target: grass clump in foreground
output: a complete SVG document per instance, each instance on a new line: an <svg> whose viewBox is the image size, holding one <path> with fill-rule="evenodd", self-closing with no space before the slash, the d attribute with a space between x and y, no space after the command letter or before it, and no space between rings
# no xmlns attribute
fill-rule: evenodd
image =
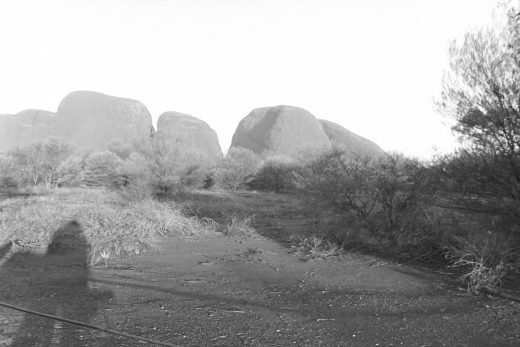
<svg viewBox="0 0 520 347"><path fill-rule="evenodd" d="M213 232L216 226L209 221L185 216L173 203L164 203L149 199L138 201L127 201L118 193L103 189L60 189L51 194L26 198L11 198L0 202L0 241L4 243L11 240L17 240L17 243L25 248L45 248L56 230L71 221L77 221L83 229L86 237L91 246L89 260L89 265L94 266L112 257L119 257L131 254L137 254L143 251L156 249L161 236L187 236L204 233Z"/></svg>

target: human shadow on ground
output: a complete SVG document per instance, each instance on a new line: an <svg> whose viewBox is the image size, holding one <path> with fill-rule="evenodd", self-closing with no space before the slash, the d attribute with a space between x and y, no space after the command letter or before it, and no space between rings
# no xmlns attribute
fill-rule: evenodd
<svg viewBox="0 0 520 347"><path fill-rule="evenodd" d="M70 221L54 233L45 253L22 251L15 253L5 262L0 270L1 286L1 300L31 310L83 322L89 323L101 307L111 296L111 292L102 292L88 288L89 273L88 258L90 248L81 225L75 221ZM31 314L25 313L21 323L12 341L11 346L47 346L51 345L74 346L80 346L85 344L86 328ZM9 245L5 245L0 250L4 252L8 251Z"/></svg>

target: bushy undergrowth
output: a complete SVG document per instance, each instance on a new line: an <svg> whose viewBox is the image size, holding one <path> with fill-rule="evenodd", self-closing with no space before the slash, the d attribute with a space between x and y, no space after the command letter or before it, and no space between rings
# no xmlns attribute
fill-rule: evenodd
<svg viewBox="0 0 520 347"><path fill-rule="evenodd" d="M168 235L185 236L214 231L214 225L207 221L187 217L173 205L148 199L135 202L126 202L118 193L101 190L71 189L73 190L60 190L59 193L23 199L15 198L2 201L0 216L0 240L18 240L17 243L29 248L41 248L47 246L54 232L67 223L73 220L78 222L83 229L91 247L89 263L95 265L107 257L120 256L156 248L159 237Z"/></svg>
<svg viewBox="0 0 520 347"><path fill-rule="evenodd" d="M390 155L380 158L346 158L342 151L334 150L309 157L295 173L296 186L310 214L315 217L317 228L313 243L309 246L309 238L300 246L304 249L317 249L331 242L345 249L374 253L402 260L454 267L461 271L461 279L471 291L483 287L490 288L500 286L503 278L520 270L520 256L517 220L509 207L516 198L514 189L492 191L494 182L487 173L497 172L498 168L483 173L481 162L469 162L465 157L458 161L454 160L429 167L417 161L397 155ZM331 215L340 215L343 219L340 225L331 226L323 222ZM475 168L471 173L468 167ZM502 184L502 188L509 186Z"/></svg>
<svg viewBox="0 0 520 347"><path fill-rule="evenodd" d="M271 158L266 160L247 185L249 189L267 192L285 193L295 191L295 186L294 173L299 167L298 163L293 160L290 160L286 158Z"/></svg>
<svg viewBox="0 0 520 347"><path fill-rule="evenodd" d="M226 156L215 170L214 175L215 181L219 187L233 191L239 190L245 188L249 182L253 179L258 168L260 161L259 157L250 150L240 147L233 147L228 152Z"/></svg>
<svg viewBox="0 0 520 347"><path fill-rule="evenodd" d="M484 288L488 290L502 286L503 279L509 274L520 271L520 250L514 246L519 240L504 239L503 234L489 231L485 233L479 233L476 237L468 238L453 236L451 242L447 243L448 250L447 255L451 262L451 267L460 269L464 272L459 278L467 284L468 290L473 291Z"/></svg>

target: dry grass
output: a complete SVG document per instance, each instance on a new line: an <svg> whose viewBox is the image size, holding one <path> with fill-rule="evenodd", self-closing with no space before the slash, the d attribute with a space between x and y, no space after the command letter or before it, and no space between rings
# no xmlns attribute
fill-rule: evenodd
<svg viewBox="0 0 520 347"><path fill-rule="evenodd" d="M252 227L252 222L255 216L239 216L233 215L228 218L224 229L223 234L229 237L247 238L252 237L255 233L255 229L256 228Z"/></svg>
<svg viewBox="0 0 520 347"><path fill-rule="evenodd" d="M508 239L504 239L493 233L490 233L484 237L469 240L459 237L454 237L448 251L448 255L454 268L461 268L464 272L459 279L462 282L467 284L468 291L473 292L481 290L495 291L502 286L502 282L505 276L519 269L518 257L517 250L514 249L512 240Z"/></svg>
<svg viewBox="0 0 520 347"><path fill-rule="evenodd" d="M310 237L305 237L297 238L292 240L292 246L296 253L305 255L313 257L318 257L323 258L333 256L337 256L341 254L342 250L341 246L333 242L317 236L312 236Z"/></svg>
<svg viewBox="0 0 520 347"><path fill-rule="evenodd" d="M74 220L80 223L91 246L89 264L94 265L105 262L107 258L123 256L157 248L160 236L186 236L215 231L215 226L210 220L201 220L195 217L187 217L172 203L163 203L148 199L140 201L128 201L116 193L105 190L61 189L51 194L36 197L8 199L0 202L0 241L16 240L23 246L29 248L43 248L47 246L54 232L70 221Z"/></svg>

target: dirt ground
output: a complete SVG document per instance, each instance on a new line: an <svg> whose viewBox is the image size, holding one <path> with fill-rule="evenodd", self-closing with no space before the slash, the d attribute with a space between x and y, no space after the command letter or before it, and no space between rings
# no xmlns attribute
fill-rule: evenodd
<svg viewBox="0 0 520 347"><path fill-rule="evenodd" d="M420 268L396 264L373 257L351 253L323 258L295 253L287 241L290 236L303 230L303 218L286 213L275 214L281 208L273 199L268 207L273 209L272 218L259 218L254 233L248 237L230 237L220 234L195 236L183 239L172 237L164 239L159 252L148 252L122 260L109 261L106 267L86 269L66 256L44 256L43 251L13 256L1 263L0 301L70 318L181 346L503 346L520 346L520 303L484 296L472 296L454 286L450 275ZM141 346L145 343L86 328L32 316L0 307L0 346ZM250 211L260 208L254 195L243 195L238 202ZM194 213L211 214L199 203L193 207ZM220 216L211 216L225 224L225 212Z"/></svg>

